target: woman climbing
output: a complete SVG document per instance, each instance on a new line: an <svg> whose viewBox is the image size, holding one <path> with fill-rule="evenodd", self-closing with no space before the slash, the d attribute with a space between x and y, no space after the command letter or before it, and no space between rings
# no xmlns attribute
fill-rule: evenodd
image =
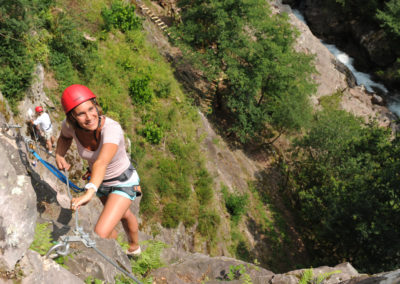
<svg viewBox="0 0 400 284"><path fill-rule="evenodd" d="M130 255L139 255L141 251L138 241L138 223L136 218L129 208L133 200L141 194L139 183L139 177L135 169L131 164L125 149L124 136L123 131L118 122L102 115L100 108L96 101L96 96L90 89L82 85L71 85L64 90L61 100L62 105L66 114L66 118L62 123L61 133L58 139L56 151L56 163L59 169L69 169L70 165L64 158L74 139L77 146L77 151L82 158L88 161L91 174L90 182L85 185L85 193L79 197L71 199L71 209L76 210L90 201L95 194L99 197L104 206L94 230L101 238L117 238L116 226L120 220L127 235L130 246L126 253Z"/></svg>

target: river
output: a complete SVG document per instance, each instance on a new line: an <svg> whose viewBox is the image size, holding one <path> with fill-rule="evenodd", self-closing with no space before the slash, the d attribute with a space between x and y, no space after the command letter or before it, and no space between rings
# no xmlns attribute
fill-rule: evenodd
<svg viewBox="0 0 400 284"><path fill-rule="evenodd" d="M378 91L384 94L386 98L391 98L387 103L387 108L398 117L400 117L400 98L398 98L391 96L387 88L381 83L373 81L371 75L366 73L361 72L356 70L353 65L354 59L346 54L346 53L338 49L335 45L326 43L320 40L329 51L334 55L336 59L342 63L351 71L354 76L356 80L357 85L363 85L367 91L373 93ZM296 9L292 9L293 14L301 21L306 24L307 24L303 16L300 11Z"/></svg>

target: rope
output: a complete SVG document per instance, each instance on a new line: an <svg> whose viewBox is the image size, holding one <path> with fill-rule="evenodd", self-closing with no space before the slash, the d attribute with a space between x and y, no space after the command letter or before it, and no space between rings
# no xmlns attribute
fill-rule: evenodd
<svg viewBox="0 0 400 284"><path fill-rule="evenodd" d="M81 241L87 247L92 248L101 256L108 262L120 271L133 280L139 284L143 284L137 278L127 271L123 269L118 265L115 262L96 247L96 242L90 239L88 234L84 232L82 228L78 225L78 208L75 212L75 236L66 236L63 240L63 244L57 244L50 249L46 255L47 258L51 251L56 250L57 254L63 255L67 255L69 247L69 242L74 241ZM68 173L65 169L66 182L68 195L72 200L72 195L70 191L70 183L68 177ZM63 251L57 250L62 247L66 249Z"/></svg>
<svg viewBox="0 0 400 284"><path fill-rule="evenodd" d="M60 172L56 167L42 159L33 149L29 149L30 152L47 168L58 178L65 184L70 183L73 190L78 193L84 191L84 189L82 188L80 188L71 182L68 182L68 180L65 176L65 175Z"/></svg>

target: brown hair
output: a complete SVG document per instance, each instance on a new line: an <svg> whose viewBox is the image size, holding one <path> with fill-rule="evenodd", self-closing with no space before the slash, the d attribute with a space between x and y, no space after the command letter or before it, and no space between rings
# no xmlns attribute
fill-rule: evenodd
<svg viewBox="0 0 400 284"><path fill-rule="evenodd" d="M69 125L71 125L74 130L78 129L82 129L82 127L81 127L73 116L72 114L73 110L73 109L67 113L66 119ZM103 115L103 114L102 110L100 106L97 102L95 98L94 98L90 100L95 106L97 110L98 114L99 117Z"/></svg>

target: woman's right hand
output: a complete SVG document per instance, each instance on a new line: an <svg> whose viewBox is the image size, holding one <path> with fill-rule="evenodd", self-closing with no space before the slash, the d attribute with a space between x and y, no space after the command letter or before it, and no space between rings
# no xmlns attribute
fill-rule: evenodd
<svg viewBox="0 0 400 284"><path fill-rule="evenodd" d="M71 165L66 161L64 157L57 154L56 155L56 164L58 168L58 169L63 170L64 170L64 169L68 171L70 169Z"/></svg>

